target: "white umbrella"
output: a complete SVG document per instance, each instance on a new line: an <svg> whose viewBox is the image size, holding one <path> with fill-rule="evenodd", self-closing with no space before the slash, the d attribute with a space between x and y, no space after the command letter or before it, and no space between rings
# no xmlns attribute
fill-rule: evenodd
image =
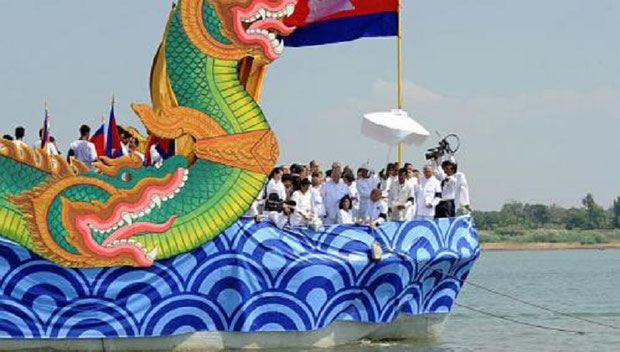
<svg viewBox="0 0 620 352"><path fill-rule="evenodd" d="M402 142L409 144L415 144L419 146L424 143L430 134L423 126L408 116L407 112L400 110L393 110L390 112L380 112L365 114L362 125L362 134L375 140L390 145L396 145Z"/></svg>

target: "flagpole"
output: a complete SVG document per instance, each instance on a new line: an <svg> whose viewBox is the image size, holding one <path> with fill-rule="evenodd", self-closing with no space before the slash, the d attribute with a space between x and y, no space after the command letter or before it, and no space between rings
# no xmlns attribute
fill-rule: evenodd
<svg viewBox="0 0 620 352"><path fill-rule="evenodd" d="M49 115L48 101L46 98L44 101L44 110L45 108L44 117L44 121L42 130L43 132L40 137L41 137L41 142L40 149L45 150L47 144L49 139L49 120L50 116Z"/></svg>
<svg viewBox="0 0 620 352"><path fill-rule="evenodd" d="M401 14L402 10L402 0L398 0L398 10L397 14L398 18L397 47L397 72L398 77L397 81L398 91L398 109L402 110L403 106L402 67L402 29L401 31L402 23L402 18ZM398 147L398 164L400 168L402 165L402 161L403 147L402 142L399 142Z"/></svg>

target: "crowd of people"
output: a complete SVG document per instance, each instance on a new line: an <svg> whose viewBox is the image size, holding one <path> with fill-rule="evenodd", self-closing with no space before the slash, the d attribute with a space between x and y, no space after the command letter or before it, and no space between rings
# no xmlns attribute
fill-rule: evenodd
<svg viewBox="0 0 620 352"><path fill-rule="evenodd" d="M313 160L307 165L295 164L276 167L271 173L265 188L246 215L260 221L266 220L271 221L279 227L290 226L305 226L317 228L323 225L340 224L362 224L377 226L387 221L408 221L417 218L438 218L455 217L457 213L470 212L469 189L465 175L458 171L458 166L453 157L449 156L441 159L437 158L423 166L422 173L409 163L399 167L398 163L390 163L377 174L368 164L364 164L355 171L349 166L344 166L339 162L334 162L329 170L323 172L317 160Z"/></svg>
<svg viewBox="0 0 620 352"><path fill-rule="evenodd" d="M79 130L79 138L71 143L66 156L68 161L75 159L92 168L94 162L98 161L102 157L106 156L106 152L104 142L100 146L96 146L92 139L91 132L91 128L87 125L82 125ZM114 157L132 154L136 155L144 161L146 156L139 151L140 143L139 139L135 137L121 126L117 126L120 143L120 147L118 151L113 151ZM29 146L35 149L43 148L48 155L62 155L61 149L58 146L53 136L48 136L46 141L43 146L42 140L44 137L44 129L39 129L39 139ZM15 128L14 135L6 134L2 136L3 139L11 141L19 148L29 145L25 142L26 132L25 128L20 126ZM164 158L160 152L157 144L152 144L149 149L150 163L154 166L162 163Z"/></svg>
<svg viewBox="0 0 620 352"><path fill-rule="evenodd" d="M363 224L376 226L388 221L407 221L417 218L438 218L453 217L460 212L470 212L469 189L465 175L458 171L458 165L452 156L437 158L424 165L421 172L408 162L399 168L398 163L390 163L377 174L368 164L361 165L354 174L353 168L334 161L328 171L323 171L316 159L307 165L295 164L276 167L271 173L263 190L246 215L259 221L270 220L279 227L290 226L305 226L317 228L323 225L340 224ZM79 130L79 138L70 144L67 154L68 161L74 158L91 167L102 155L101 148L97 148L91 139L91 128L83 124ZM121 144L117 156L135 154L145 161L145 156L139 152L139 140L122 127L118 127ZM61 155L60 151L53 137L46 137L48 141L43 147L44 130L39 130L39 140L31 145L35 148L42 148L51 155ZM14 136L4 134L3 139L11 140L20 148L28 144L24 141L27 131L22 127L16 127ZM151 165L159 165L164 160L155 143L149 149Z"/></svg>

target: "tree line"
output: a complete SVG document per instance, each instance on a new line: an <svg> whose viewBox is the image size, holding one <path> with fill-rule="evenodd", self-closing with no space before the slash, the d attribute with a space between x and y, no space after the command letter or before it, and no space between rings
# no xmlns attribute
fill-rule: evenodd
<svg viewBox="0 0 620 352"><path fill-rule="evenodd" d="M508 235L520 235L524 230L544 228L563 229L571 230L576 229L620 229L620 196L615 199L611 208L607 209L597 203L591 193L582 198L581 206L566 208L557 205L531 204L519 202L511 202L503 205L500 211L474 211L473 215L479 230L493 230L497 232L504 232Z"/></svg>

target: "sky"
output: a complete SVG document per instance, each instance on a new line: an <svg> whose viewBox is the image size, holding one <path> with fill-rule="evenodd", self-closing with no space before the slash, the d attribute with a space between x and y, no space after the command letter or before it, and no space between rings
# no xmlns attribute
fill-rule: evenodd
<svg viewBox="0 0 620 352"><path fill-rule="evenodd" d="M431 132L458 133L463 144L456 157L471 186L473 207L486 210L497 209L508 200L574 206L590 191L598 202L607 207L620 195L620 45L620 2L613 0L403 0L405 109ZM80 124L98 125L102 114L108 115L111 94L117 95L117 117L120 124L139 125L128 105L133 102L149 102L148 78L153 55L160 42L171 2L167 1L0 0L0 133L10 133L17 124L26 126L29 140L34 141L43 118L43 100L48 99L52 116L52 132L63 150L77 135ZM368 160L379 170L388 160L396 159L396 151L362 136L360 130L363 113L392 110L396 104L396 42L394 38L375 38L334 45L305 48L287 48L284 55L269 68L261 104L280 141L282 163L318 159L326 168L334 159L357 166ZM424 152L438 141L434 136L421 148L405 148L405 159L420 167L424 164Z"/></svg>

